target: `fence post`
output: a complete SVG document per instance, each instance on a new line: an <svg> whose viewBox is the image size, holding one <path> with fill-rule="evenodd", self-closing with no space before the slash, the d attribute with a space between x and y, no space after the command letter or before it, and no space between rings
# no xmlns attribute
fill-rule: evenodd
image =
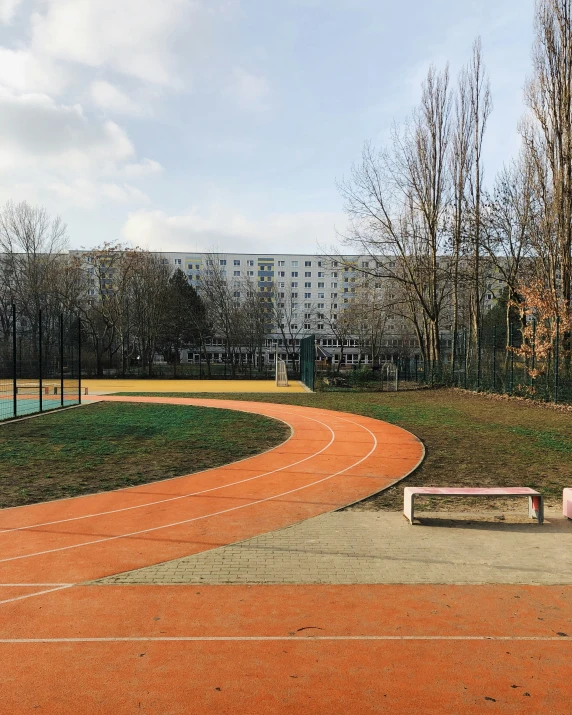
<svg viewBox="0 0 572 715"><path fill-rule="evenodd" d="M496 336L497 338L496 329L496 324L493 328L493 392L496 392Z"/></svg>
<svg viewBox="0 0 572 715"><path fill-rule="evenodd" d="M532 318L533 323L532 326L533 330L532 343L532 347L531 370L531 387L534 387L535 383L534 373L535 367L535 350L536 328L536 319L533 315Z"/></svg>
<svg viewBox="0 0 572 715"><path fill-rule="evenodd" d="M560 323L559 318L557 315L556 320L555 352L554 361L555 368L554 383L554 403L557 404L558 402L559 380L559 325Z"/></svg>
<svg viewBox="0 0 572 715"><path fill-rule="evenodd" d="M464 350L465 354L464 359L464 389L467 389L468 385L468 349L467 334L467 330L465 327L464 332Z"/></svg>
<svg viewBox="0 0 572 715"><path fill-rule="evenodd" d="M14 303L12 306L13 338L13 377L13 407L14 417L17 417L17 341L16 318L16 307Z"/></svg>
<svg viewBox="0 0 572 715"><path fill-rule="evenodd" d="M513 344L513 325L511 322L509 325L509 338L510 360L510 395L512 395L514 390L514 351L512 350Z"/></svg>
<svg viewBox="0 0 572 715"><path fill-rule="evenodd" d="M480 325L477 328L477 390L475 391L480 392L481 382L481 335L482 329Z"/></svg>
<svg viewBox="0 0 572 715"><path fill-rule="evenodd" d="M64 319L63 314L60 314L60 406L64 407Z"/></svg>
<svg viewBox="0 0 572 715"><path fill-rule="evenodd" d="M81 356L82 352L81 350L82 346L81 325L81 319L78 313L78 404L81 404L82 400L81 387Z"/></svg>
<svg viewBox="0 0 572 715"><path fill-rule="evenodd" d="M42 312L40 308L38 315L38 345L39 349L38 356L39 388L39 411L42 412L43 410L43 370L42 361L43 357L42 350L42 342L43 338L42 331Z"/></svg>

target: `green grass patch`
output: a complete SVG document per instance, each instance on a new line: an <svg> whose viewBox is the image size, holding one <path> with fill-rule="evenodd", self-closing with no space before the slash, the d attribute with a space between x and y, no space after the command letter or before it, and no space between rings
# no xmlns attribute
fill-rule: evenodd
<svg viewBox="0 0 572 715"><path fill-rule="evenodd" d="M390 393L307 393L282 395L276 394L195 394L186 396L269 402L329 409L359 414L394 423L414 433L424 442L427 452L426 459L420 468L406 480L361 504L358 508L398 510L403 506L403 486L527 486L538 489L546 496L548 506L561 505L562 487L572 486L572 415L525 402L496 399L449 389L425 390ZM483 500L455 499L451 501L451 510L465 508L483 511ZM445 502L427 500L425 507L442 509ZM509 502L521 510L525 506L518 500Z"/></svg>
<svg viewBox="0 0 572 715"><path fill-rule="evenodd" d="M101 403L43 416L32 419L0 426L0 508L125 487L208 469L259 453L287 439L290 430L283 423L261 416L226 410L193 406Z"/></svg>

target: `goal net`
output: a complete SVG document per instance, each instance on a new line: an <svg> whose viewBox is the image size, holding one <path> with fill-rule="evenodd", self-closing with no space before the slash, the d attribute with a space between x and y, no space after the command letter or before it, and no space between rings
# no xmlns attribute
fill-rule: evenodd
<svg viewBox="0 0 572 715"><path fill-rule="evenodd" d="M278 359L276 363L276 386L281 387L288 387L287 369L285 360Z"/></svg>

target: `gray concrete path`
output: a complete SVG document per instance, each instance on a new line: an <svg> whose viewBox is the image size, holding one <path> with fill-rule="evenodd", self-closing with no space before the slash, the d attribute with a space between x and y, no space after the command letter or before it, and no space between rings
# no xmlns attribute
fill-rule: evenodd
<svg viewBox="0 0 572 715"><path fill-rule="evenodd" d="M379 583L520 584L572 584L572 522L562 518L556 511L548 511L543 527L529 521L524 517L507 514L504 521L480 521L468 514L422 514L422 524L411 526L400 513L382 512L341 512L325 514L296 525L233 545L107 578L97 582L103 584L229 584L287 584L327 583L333 584Z"/></svg>

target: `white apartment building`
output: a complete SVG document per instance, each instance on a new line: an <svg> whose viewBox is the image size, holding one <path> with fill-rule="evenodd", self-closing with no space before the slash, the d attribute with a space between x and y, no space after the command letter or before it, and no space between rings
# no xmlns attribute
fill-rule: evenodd
<svg viewBox="0 0 572 715"><path fill-rule="evenodd" d="M371 354L360 352L357 338L347 338L341 351L340 341L333 336L329 321L345 308L355 297L361 275L358 269L374 267L367 256L345 256L343 264L326 256L294 254L194 253L161 253L162 259L172 270L181 269L187 276L190 284L200 291L201 279L211 261L234 289L234 297L242 299L245 281L254 284L261 293L272 291L276 302L283 307L288 325L281 328L275 323L266 338L265 360L274 360L276 346L280 358L291 361L301 338L315 333L320 355L326 361L335 364L341 360L348 365L371 362ZM404 321L395 319L388 321L382 343L386 359L402 354L419 355L419 343ZM211 351L215 360L223 360L223 341L215 337L212 341ZM186 357L189 362L199 360L199 355L189 352ZM290 350L286 350L285 341L289 342Z"/></svg>
<svg viewBox="0 0 572 715"><path fill-rule="evenodd" d="M316 337L319 356L327 363L351 365L372 362L372 356L361 346L357 337L347 337L342 345L332 329L331 321L355 299L364 270L375 267L369 256L345 256L339 261L326 256L299 254L275 254L161 252L160 258L173 271L180 269L186 275L190 285L201 292L201 277L214 267L226 279L237 301L245 298L246 283L260 293L272 293L276 314L284 309L283 319L288 325L274 323L267 332L263 349L263 362L273 362L277 349L279 358L291 362L296 359L297 348L301 339L313 333ZM420 347L416 335L407 321L389 313L386 320L380 350L382 360L390 360L400 357L420 357ZM213 362L226 361L223 337L213 336L207 348ZM490 309L500 293L501 280L492 277L484 296L484 310ZM199 362L201 357L196 351L183 351L182 362ZM442 340L445 351L451 344L451 332L442 330ZM380 282L375 288L383 288Z"/></svg>

